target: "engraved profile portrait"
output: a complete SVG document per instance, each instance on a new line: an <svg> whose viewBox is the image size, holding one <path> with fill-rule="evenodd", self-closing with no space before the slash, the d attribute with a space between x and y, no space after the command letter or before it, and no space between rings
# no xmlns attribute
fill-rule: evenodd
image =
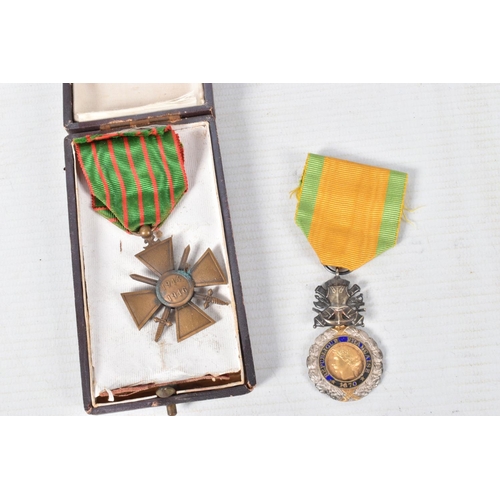
<svg viewBox="0 0 500 500"><path fill-rule="evenodd" d="M338 343L330 349L325 358L328 370L332 376L341 381L347 382L356 380L363 372L365 368L365 359L360 349L348 343Z"/></svg>

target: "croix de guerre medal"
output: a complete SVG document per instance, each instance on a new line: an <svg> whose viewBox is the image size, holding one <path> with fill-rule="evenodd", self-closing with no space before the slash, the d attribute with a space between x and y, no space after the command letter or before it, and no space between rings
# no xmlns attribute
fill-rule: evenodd
<svg viewBox="0 0 500 500"><path fill-rule="evenodd" d="M161 225L176 206L189 187L184 166L184 151L178 136L170 126L157 126L103 134L89 135L74 139L73 143L78 161L90 189L93 209L126 232L140 236L144 239L145 248L135 256L156 278L132 273L131 278L149 286L142 290L122 293L123 301L139 331L152 318L158 325L154 341L159 341L166 327L171 326L175 318L177 342L182 341L212 325L216 322L193 301L197 300L206 309L210 304L228 305L213 294L213 290L204 287L228 284L225 274L210 248L205 251L192 266L188 265L190 246L185 248L178 265L175 265L173 236L162 241L155 236Z"/></svg>
<svg viewBox="0 0 500 500"><path fill-rule="evenodd" d="M341 277L355 270L382 253L396 245L402 213L407 179L407 174L387 169L369 166L309 153L297 194L298 202L295 220L304 233L324 267L334 274L333 278L316 288L313 310L317 313L314 320L313 328L328 328L316 338L310 349L307 364L309 376L318 390L339 401L353 401L364 397L379 384L383 370L382 353L374 340L360 327L364 327L364 302L360 287Z"/></svg>

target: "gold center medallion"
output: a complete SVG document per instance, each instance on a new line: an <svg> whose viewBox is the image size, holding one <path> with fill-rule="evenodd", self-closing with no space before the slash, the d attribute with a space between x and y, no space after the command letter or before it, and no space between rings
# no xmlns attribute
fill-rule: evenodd
<svg viewBox="0 0 500 500"><path fill-rule="evenodd" d="M365 369L365 358L361 350L354 345L342 342L334 345L328 352L325 358L328 372L336 379L343 382L349 382L358 379Z"/></svg>
<svg viewBox="0 0 500 500"><path fill-rule="evenodd" d="M179 271L172 271L162 276L157 285L160 299L163 303L169 307L175 308L180 307L187 303L192 297L194 293L194 285L193 280L189 278L186 274Z"/></svg>

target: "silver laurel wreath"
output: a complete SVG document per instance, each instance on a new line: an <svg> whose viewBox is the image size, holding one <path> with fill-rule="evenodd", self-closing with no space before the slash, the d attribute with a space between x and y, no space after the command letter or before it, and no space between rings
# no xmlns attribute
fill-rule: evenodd
<svg viewBox="0 0 500 500"><path fill-rule="evenodd" d="M325 379L321 373L319 363L319 356L324 346L335 337L339 336L340 332L334 328L329 329L317 337L315 341L311 346L307 360L307 364L309 376L319 391L328 395L335 400L344 401L360 399L365 396L375 388L379 383L382 375L383 369L382 353L375 341L371 338L363 331L354 327L347 327L342 333L354 338L363 343L370 352L372 356L372 369L369 375L365 381L354 389L344 390L331 384ZM348 393L351 397L347 398Z"/></svg>

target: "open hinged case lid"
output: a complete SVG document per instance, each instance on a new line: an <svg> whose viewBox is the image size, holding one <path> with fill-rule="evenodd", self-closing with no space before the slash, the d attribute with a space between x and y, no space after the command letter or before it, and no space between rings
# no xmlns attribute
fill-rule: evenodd
<svg viewBox="0 0 500 500"><path fill-rule="evenodd" d="M77 321L84 406L88 413L102 413L186 402L245 394L255 385L255 376L228 207L216 129L211 84L64 84L64 124L69 133L65 141L68 200ZM162 319L158 315L138 330L119 294L147 289L149 285L130 280L129 274L138 273L152 280L158 278L135 257L145 246L141 239L118 228L92 210L89 189L75 153L74 140L96 134L121 133L126 130L142 130L171 125L183 145L185 170L189 183L189 189L161 227L162 240L172 239L174 261L177 265L186 246L190 245L189 274L209 247L229 284L196 290L230 303L225 307L209 300L207 313L214 320L211 326L180 342L176 340L175 325L165 330L159 342L154 342L155 332Z"/></svg>
<svg viewBox="0 0 500 500"><path fill-rule="evenodd" d="M78 84L65 84L63 88L64 98L64 126L69 133L112 128L127 125L121 122L135 123L137 126L167 119L171 121L182 118L212 114L214 109L212 88L210 84L191 83L169 84L160 83L148 84L137 84L133 83L113 84L80 83Z"/></svg>

